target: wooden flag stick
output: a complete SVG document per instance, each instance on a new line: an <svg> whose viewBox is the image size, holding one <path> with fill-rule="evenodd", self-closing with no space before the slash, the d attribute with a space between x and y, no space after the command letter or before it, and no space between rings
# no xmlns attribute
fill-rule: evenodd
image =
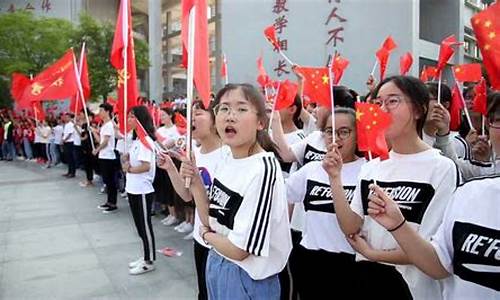
<svg viewBox="0 0 500 300"><path fill-rule="evenodd" d="M437 100L438 104L441 104L441 91L442 77L442 73L440 70L438 81L438 91Z"/></svg>
<svg viewBox="0 0 500 300"><path fill-rule="evenodd" d="M466 105L465 100L463 97L462 91L462 87L456 80L456 84L458 85L460 92L460 98L463 104L464 110L465 115L470 128L472 129L473 127L469 112Z"/></svg>
<svg viewBox="0 0 500 300"><path fill-rule="evenodd" d="M328 66L329 81L330 97L331 111L332 131L332 140L334 143L336 139L335 126L335 108L334 103L333 86L334 76L331 71L334 57L332 55L332 57Z"/></svg>
<svg viewBox="0 0 500 300"><path fill-rule="evenodd" d="M371 71L370 75L373 77L376 69L378 65L378 60L375 60L375 62Z"/></svg>
<svg viewBox="0 0 500 300"><path fill-rule="evenodd" d="M196 6L193 6L190 12L189 16L188 39L188 56L187 79L187 121L186 144L186 154L188 159L191 160L192 136L192 108L194 89L194 64L195 56L194 58L195 38L195 28ZM191 179L186 177L185 184L185 188L189 188L191 183Z"/></svg>
<svg viewBox="0 0 500 300"><path fill-rule="evenodd" d="M279 82L275 93L272 102L272 109L271 114L269 120L268 128L268 132L270 132L271 128L272 121L273 119L273 115L275 110L277 99L281 84L281 82ZM267 92L265 88L266 98L267 101Z"/></svg>
<svg viewBox="0 0 500 300"><path fill-rule="evenodd" d="M279 52L282 57L292 66L296 65L287 57L287 56L280 48L279 51Z"/></svg>

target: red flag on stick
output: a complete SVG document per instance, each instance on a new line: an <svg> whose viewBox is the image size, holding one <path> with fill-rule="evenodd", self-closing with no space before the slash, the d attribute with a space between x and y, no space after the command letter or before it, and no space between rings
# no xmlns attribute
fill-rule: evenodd
<svg viewBox="0 0 500 300"><path fill-rule="evenodd" d="M31 108L31 104L30 101L26 101L24 97L23 96L26 89L31 83L32 82L26 75L19 73L13 73L12 75L11 86L11 93L12 97L16 102L17 106L22 109L23 108Z"/></svg>
<svg viewBox="0 0 500 300"><path fill-rule="evenodd" d="M380 80L382 81L385 76L386 71L389 59L391 53L397 46L392 37L388 36L384 41L381 48L376 52L376 56L379 62L380 72Z"/></svg>
<svg viewBox="0 0 500 300"><path fill-rule="evenodd" d="M25 90L23 96L23 100L28 101L55 100L64 99L72 96L77 93L77 85L73 59L74 54L72 49L69 49L60 59L37 75L32 81L30 85Z"/></svg>
<svg viewBox="0 0 500 300"><path fill-rule="evenodd" d="M208 38L208 30L207 5L206 0L182 0L182 27L181 32L183 48L183 61L182 65L186 68L188 67L188 63L194 63L193 74L193 78L194 84L199 95L203 102L205 107L209 107L211 86L210 81L209 53ZM194 62L188 62L188 53L189 17L193 8L195 8L194 35Z"/></svg>
<svg viewBox="0 0 500 300"><path fill-rule="evenodd" d="M341 55L337 55L333 61L331 69L334 76L334 85L338 85L342 77L345 70L348 66L349 64L349 60L340 56Z"/></svg>
<svg viewBox="0 0 500 300"><path fill-rule="evenodd" d="M388 158L388 147L385 138L385 132L391 123L391 115L381 110L379 106L375 104L356 102L357 136L359 150L369 152L376 156L380 156L382 160Z"/></svg>
<svg viewBox="0 0 500 300"><path fill-rule="evenodd" d="M455 75L455 80L461 82L476 82L481 80L482 76L481 65L477 63L473 63L469 64L456 65L453 67L454 77Z"/></svg>
<svg viewBox="0 0 500 300"><path fill-rule="evenodd" d="M46 117L45 112L43 108L42 101L34 101L36 102L32 102L32 107L34 115L37 121L41 122L39 121L45 120Z"/></svg>
<svg viewBox="0 0 500 300"><path fill-rule="evenodd" d="M285 80L280 83L276 97L274 106L276 111L290 107L294 102L297 94L298 88L298 84L288 80Z"/></svg>
<svg viewBox="0 0 500 300"><path fill-rule="evenodd" d="M329 80L329 71L327 67L296 67L296 72L303 76L303 94L311 99L312 102L316 102L320 105L331 109L331 92Z"/></svg>
<svg viewBox="0 0 500 300"><path fill-rule="evenodd" d="M226 84L228 83L228 79L227 64L226 56L224 53L222 57L223 58L222 61L220 74L223 79L224 79Z"/></svg>
<svg viewBox="0 0 500 300"><path fill-rule="evenodd" d="M141 143L148 149L152 151L153 151L154 147L154 143L153 141L144 128L140 122L136 119L135 120L135 132Z"/></svg>
<svg viewBox="0 0 500 300"><path fill-rule="evenodd" d="M454 35L450 35L441 42L439 56L437 65L438 75L440 74L450 59L453 55L455 51L453 48L453 46L461 45L463 43L458 42L455 37Z"/></svg>
<svg viewBox="0 0 500 300"><path fill-rule="evenodd" d="M270 78L267 74L263 64L263 62L262 53L261 55L257 60L257 64L258 72L257 81L261 87L265 88L269 83L270 85Z"/></svg>
<svg viewBox="0 0 500 300"><path fill-rule="evenodd" d="M400 74L404 76L405 75L408 73L411 68L413 62L413 58L411 53L410 52L406 52L400 59Z"/></svg>
<svg viewBox="0 0 500 300"><path fill-rule="evenodd" d="M118 93L118 101L117 106L118 110L119 127L121 132L125 134L126 126L126 116L128 109L137 105L137 99L139 95L137 83L136 67L134 49L134 42L132 34L132 21L130 0L121 0L112 47L110 61L113 66L117 71L118 75L117 83Z"/></svg>
<svg viewBox="0 0 500 300"><path fill-rule="evenodd" d="M487 89L486 82L484 78L481 78L481 80L474 88L474 96L472 110L476 112L480 113L484 116L488 115L487 114Z"/></svg>
<svg viewBox="0 0 500 300"><path fill-rule="evenodd" d="M482 56L484 65L487 71L491 85L495 90L500 90L500 3L498 0L497 2L472 17L471 22Z"/></svg>
<svg viewBox="0 0 500 300"><path fill-rule="evenodd" d="M464 103L462 99L461 92L460 87L459 89L458 83L455 83L455 85L452 91L452 97L450 105L450 130L454 131L458 131L460 127L461 123L461 111L464 107Z"/></svg>
<svg viewBox="0 0 500 300"><path fill-rule="evenodd" d="M82 86L84 97L86 102L91 94L90 88L90 84L88 74L88 68L86 55L84 51L82 51L79 64L80 80ZM72 97L70 101L70 105L69 108L70 112L78 113L83 108L81 104L80 94L78 93Z"/></svg>
<svg viewBox="0 0 500 300"><path fill-rule="evenodd" d="M273 46L276 50L280 50L281 48L279 43L276 37L276 32L274 26L275 25L271 25L267 27L266 27L264 31L264 34L266 38Z"/></svg>
<svg viewBox="0 0 500 300"><path fill-rule="evenodd" d="M438 75L438 71L436 67L430 66L424 66L421 73L420 78L423 82L425 82L431 80L435 80Z"/></svg>

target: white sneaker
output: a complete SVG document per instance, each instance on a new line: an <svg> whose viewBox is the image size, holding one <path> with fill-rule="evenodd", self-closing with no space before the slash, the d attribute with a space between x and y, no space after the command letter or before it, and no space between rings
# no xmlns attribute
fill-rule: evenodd
<svg viewBox="0 0 500 300"><path fill-rule="evenodd" d="M152 271L155 269L154 264L147 264L146 262L142 261L136 266L130 269L129 272L130 275L138 275Z"/></svg>
<svg viewBox="0 0 500 300"><path fill-rule="evenodd" d="M129 263L128 265L129 269L131 269L137 267L140 263L144 262L144 260L142 257L140 258L135 261Z"/></svg>
<svg viewBox="0 0 500 300"><path fill-rule="evenodd" d="M195 231L191 231L189 234L183 237L184 240L192 240L193 238L193 232Z"/></svg>
<svg viewBox="0 0 500 300"><path fill-rule="evenodd" d="M185 222L185 224L177 230L180 233L187 233L193 231L194 228L193 225L187 222Z"/></svg>
<svg viewBox="0 0 500 300"><path fill-rule="evenodd" d="M163 224L167 226L172 226L179 223L179 220L174 216L170 215L165 219L164 219L165 221L164 222L162 221Z"/></svg>
<svg viewBox="0 0 500 300"><path fill-rule="evenodd" d="M186 223L186 221L184 221L182 222L176 226L174 228L175 231L179 231Z"/></svg>
<svg viewBox="0 0 500 300"><path fill-rule="evenodd" d="M128 195L126 191L122 192L124 193L120 193L120 196L123 198L128 198Z"/></svg>

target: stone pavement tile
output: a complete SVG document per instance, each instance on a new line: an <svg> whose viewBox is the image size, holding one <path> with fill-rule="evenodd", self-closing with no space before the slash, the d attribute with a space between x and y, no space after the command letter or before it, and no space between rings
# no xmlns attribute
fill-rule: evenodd
<svg viewBox="0 0 500 300"><path fill-rule="evenodd" d="M6 232L6 238L5 261L23 259L27 259L46 256L71 252L91 247L89 243L81 229L76 223L72 225L65 225L54 227L11 232Z"/></svg>
<svg viewBox="0 0 500 300"><path fill-rule="evenodd" d="M54 277L63 274L67 274L80 271L95 269L99 268L99 262L95 253L91 249L87 249L64 254L60 254L38 258L23 260L17 260L4 263L2 267L4 272L3 282L8 285L14 285L26 281L30 281Z"/></svg>
<svg viewBox="0 0 500 300"><path fill-rule="evenodd" d="M10 219L9 221L5 220L4 221L0 221L0 234L4 233L8 231L9 231L10 227Z"/></svg>
<svg viewBox="0 0 500 300"><path fill-rule="evenodd" d="M174 279L168 279L163 282L162 285L150 286L146 286L142 288L132 288L125 290L118 291L118 295L123 299L144 299L148 300L163 299L181 300L188 299L197 299L197 293L196 286L193 286L188 282L184 280Z"/></svg>
<svg viewBox="0 0 500 300"><path fill-rule="evenodd" d="M65 273L60 273L56 275L18 282L15 284L4 284L2 290L2 297L5 299L89 299L94 297L110 295L115 292L111 283L102 269L92 269Z"/></svg>
<svg viewBox="0 0 500 300"><path fill-rule="evenodd" d="M8 231L21 231L25 230L52 227L59 227L63 225L75 224L75 217L71 215L56 215L54 216L47 216L35 217L29 218L15 219L10 222L9 229ZM0 233L2 230L0 221Z"/></svg>
<svg viewBox="0 0 500 300"><path fill-rule="evenodd" d="M89 241L94 248L113 245L118 245L137 241L139 239L133 235L135 235L135 228L125 222L117 221L117 213L108 215L104 215L105 219L99 222L81 224L81 227L86 236L88 237Z"/></svg>

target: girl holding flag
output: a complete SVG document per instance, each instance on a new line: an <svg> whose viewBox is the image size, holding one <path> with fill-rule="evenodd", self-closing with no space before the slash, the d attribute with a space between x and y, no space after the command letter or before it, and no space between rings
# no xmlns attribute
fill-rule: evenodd
<svg viewBox="0 0 500 300"><path fill-rule="evenodd" d="M210 299L277 299L281 296L278 274L285 266L291 249L291 242L284 182L275 152L275 147L266 131L268 120L265 110L265 101L263 95L253 86L246 84L228 84L217 94L214 104L215 123L222 142L230 147L232 153L221 162L222 168L216 170L208 194L195 162L185 160L181 167L181 176L191 179L190 191L195 199L201 222L200 235L203 240L212 247L207 257L206 280Z"/></svg>
<svg viewBox="0 0 500 300"><path fill-rule="evenodd" d="M420 137L426 117L429 100L429 94L424 84L416 78L405 76L394 76L385 79L378 85L374 93L383 110L390 114L392 121L384 136L392 147L388 159L383 161L379 158L370 161L362 167L351 204L349 205L343 188L342 163L342 156L336 143L325 157L324 166L329 175L336 213L341 229L348 237L349 242L357 252L358 275L355 281L360 285L356 290L360 293L359 298L373 298L408 299L438 299L442 296L439 282L433 280L412 266L398 266L410 263L407 254L397 247L397 243L386 229L376 223L367 212L368 202L372 197L369 186L374 182L383 189L380 191L398 202L408 223L425 239L429 239L436 231L442 219L445 208L459 181L459 174L453 162L425 143ZM391 288L380 289L382 285ZM397 226L388 231L398 230Z"/></svg>
<svg viewBox="0 0 500 300"><path fill-rule="evenodd" d="M133 106L128 116L128 125L133 132L133 142L124 158L122 165L122 169L126 174L126 190L131 210L136 227L143 244L144 256L137 260L129 264L129 274L136 275L148 272L154 270L155 248L154 234L151 221L151 212L154 196L153 182L155 175L155 168L156 164L154 152L150 145L145 145L138 137L138 127L142 125L147 135L146 139L154 140L154 127L153 122L148 110L145 106Z"/></svg>

